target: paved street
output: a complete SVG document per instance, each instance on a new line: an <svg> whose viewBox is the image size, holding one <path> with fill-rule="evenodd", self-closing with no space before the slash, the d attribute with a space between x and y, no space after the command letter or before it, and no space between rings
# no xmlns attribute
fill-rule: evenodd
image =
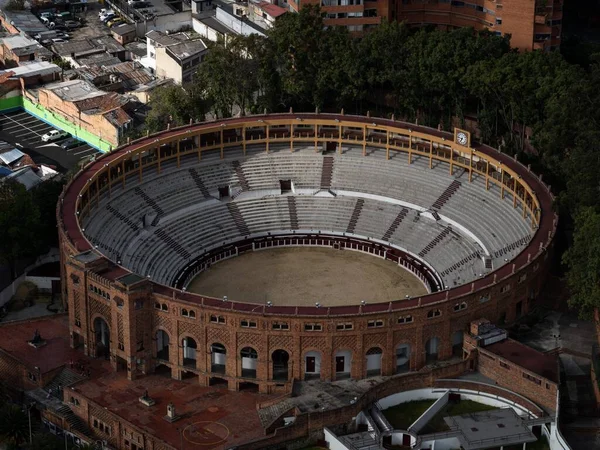
<svg viewBox="0 0 600 450"><path fill-rule="evenodd" d="M30 155L35 162L57 167L61 172L65 172L73 167L82 159L98 153L96 149L83 142L80 146L66 150L59 147L62 140L50 143L41 141L41 136L55 128L24 111L17 111L0 115L0 139L8 142Z"/></svg>

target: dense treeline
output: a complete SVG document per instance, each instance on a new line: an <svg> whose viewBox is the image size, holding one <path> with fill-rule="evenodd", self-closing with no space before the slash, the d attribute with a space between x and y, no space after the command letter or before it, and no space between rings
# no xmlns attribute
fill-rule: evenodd
<svg viewBox="0 0 600 450"><path fill-rule="evenodd" d="M151 102L152 109L147 124L151 131L205 118L207 114L218 117L267 111L287 111L290 107L297 111L329 110L386 115L450 129L453 117L475 116L478 120L482 141L531 163L552 185L558 196L557 206L561 211L570 246L563 259L567 269L566 278L571 289L571 303L587 316L600 302L600 155L598 147L600 112L600 67L596 62L584 67L570 64L557 52L538 52L518 53L510 48L509 37L500 37L487 32L477 33L470 29L459 29L448 32L424 29L410 31L403 23L384 24L360 39L354 39L342 28L324 28L319 10L304 8L300 14L288 14L281 18L266 38L257 36L237 37L226 43L215 43L190 86L165 88ZM532 131L531 142L538 154L523 153L526 128Z"/></svg>

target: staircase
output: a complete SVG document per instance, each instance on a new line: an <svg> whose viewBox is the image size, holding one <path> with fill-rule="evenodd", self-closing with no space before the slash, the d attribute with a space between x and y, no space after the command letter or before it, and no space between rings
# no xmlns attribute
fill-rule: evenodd
<svg viewBox="0 0 600 450"><path fill-rule="evenodd" d="M233 162L232 160L232 165L235 171L241 186L244 191L246 191L250 190L250 187L242 168L240 165L239 161L235 160Z"/></svg>
<svg viewBox="0 0 600 450"><path fill-rule="evenodd" d="M389 241L390 238L396 230L408 213L408 209L404 208L402 208L402 209L398 214L383 236L382 239L385 241Z"/></svg>
<svg viewBox="0 0 600 450"><path fill-rule="evenodd" d="M137 232L138 230L138 226L132 221L113 207L112 205L107 205L106 208L107 210L120 220L128 225L132 230Z"/></svg>
<svg viewBox="0 0 600 450"><path fill-rule="evenodd" d="M190 174L196 185L199 189L205 198L211 198L211 197L208 190L204 184L202 180L195 169L191 168L188 170Z"/></svg>
<svg viewBox="0 0 600 450"><path fill-rule="evenodd" d="M446 227L440 234L427 245L424 249L420 251L418 255L421 257L423 257L430 251L438 244L448 235L449 235L452 230L452 228L450 227Z"/></svg>
<svg viewBox="0 0 600 450"><path fill-rule="evenodd" d="M439 210L450 198L461 186L461 182L454 180L445 190L435 202L432 206L433 209Z"/></svg>
<svg viewBox="0 0 600 450"><path fill-rule="evenodd" d="M154 233L158 238L168 245L169 248L173 250L179 255L183 258L187 260L192 256L188 251L184 249L182 245L177 242L172 238L162 229L157 229Z"/></svg>
<svg viewBox="0 0 600 450"><path fill-rule="evenodd" d="M66 387L84 379L84 377L71 370L67 368L62 369L44 388L46 391L51 392L53 396L61 400L63 399L62 393L59 388L59 384L63 391Z"/></svg>
<svg viewBox="0 0 600 450"><path fill-rule="evenodd" d="M358 220L364 204L364 200L359 198L356 202L353 212L346 230L347 233L353 233L355 229Z"/></svg>
<svg viewBox="0 0 600 450"><path fill-rule="evenodd" d="M331 185L333 169L333 165L334 159L333 157L324 157L323 162L320 187L323 189L330 189Z"/></svg>
<svg viewBox="0 0 600 450"><path fill-rule="evenodd" d="M87 424L76 415L73 412L66 404L56 411L60 416L62 416L69 425L71 430L76 431L85 436L92 438L94 438L93 432L88 428Z"/></svg>
<svg viewBox="0 0 600 450"><path fill-rule="evenodd" d="M259 409L258 412L259 418L263 427L266 428L288 411L295 406L295 400L288 398L268 407Z"/></svg>
<svg viewBox="0 0 600 450"><path fill-rule="evenodd" d="M293 229L298 229L298 221L295 197L291 196L288 196L287 198L290 220L292 230Z"/></svg>
<svg viewBox="0 0 600 450"><path fill-rule="evenodd" d="M250 235L250 231L236 203L234 202L227 203L227 207L237 227L241 234L245 236Z"/></svg>
<svg viewBox="0 0 600 450"><path fill-rule="evenodd" d="M139 196L156 212L156 216L150 225L156 226L161 218L164 214L164 212L160 206L140 188L136 187L134 190L135 194Z"/></svg>

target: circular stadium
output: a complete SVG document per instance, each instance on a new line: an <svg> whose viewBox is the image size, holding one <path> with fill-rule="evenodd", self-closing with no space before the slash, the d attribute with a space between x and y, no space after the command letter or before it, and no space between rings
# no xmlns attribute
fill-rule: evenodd
<svg viewBox="0 0 600 450"><path fill-rule="evenodd" d="M319 114L281 114L237 118L173 129L130 143L90 163L74 178L62 195L58 210L65 285L73 337L93 354L99 346L135 376L164 365L174 377L197 376L201 384L227 383L232 390L255 384L263 393L289 390L290 380L358 378L415 370L435 361L462 356L462 340L470 321L484 317L497 323L509 323L530 310L539 293L556 224L550 191L535 174L512 158L486 146L471 143L469 133L455 128L453 134L392 120L354 116Z"/></svg>

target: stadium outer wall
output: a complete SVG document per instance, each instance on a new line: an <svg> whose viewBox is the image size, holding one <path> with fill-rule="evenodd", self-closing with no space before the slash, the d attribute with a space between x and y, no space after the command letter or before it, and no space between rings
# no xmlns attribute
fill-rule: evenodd
<svg viewBox="0 0 600 450"><path fill-rule="evenodd" d="M403 344L410 344L410 358L407 370L418 370L428 363L426 345L431 338L439 338L437 358L441 360L462 356L462 346L452 345L456 333L467 332L470 321L484 317L495 323L510 323L535 305L549 264L557 218L552 209L553 198L547 186L533 173L514 159L486 146L464 147L455 143L452 134L386 119L326 114L282 114L247 117L194 125L166 131L138 140L92 162L73 179L62 194L57 207L64 297L69 311L71 346L84 348L86 355L96 356L105 351L115 370L124 370L130 380L154 371L159 364L168 367L173 378L180 379L183 374L193 374L205 386L216 380L227 382L229 389L238 390L242 383L254 383L264 393L289 392L293 381L315 377L325 380L336 380L336 354L343 350L351 359L350 377L357 379L367 377L367 354L380 353L380 375L396 374L396 348ZM483 176L500 186L504 195L511 196L514 204L520 203L536 231L528 246L510 263L471 283L421 297L387 303L324 308L274 306L270 308L201 296L166 287L134 274L98 253L83 235L77 219L88 213L101 195L109 195L111 183L124 183L124 175L140 170L154 165L159 172L161 161L186 154L208 150L245 147L249 140L254 144L281 143L312 142L316 145L360 145L407 153L407 157L422 155ZM255 374L243 373L240 350L251 346L258 355ZM274 378L273 353L277 350L287 351L286 378ZM197 346L195 361L184 360L183 338L192 338ZM156 333L161 330L169 337L168 354L157 355ZM109 338L108 349L99 345L102 331L93 327L99 317L105 322ZM320 358L320 373L307 373L307 352ZM176 144L176 152L165 156L157 149L164 143ZM215 366L214 343L221 344L227 352ZM351 330L337 331L335 326L340 322L353 324ZM322 324L322 331L305 331L305 324ZM256 328L241 327L242 320L256 322ZM142 161L127 172L125 161ZM400 324L397 318L411 316L413 322ZM287 329L274 329L274 324L287 323ZM453 306L466 302L466 308L455 311ZM382 326L369 327L367 321L374 321ZM431 310L439 310L441 314L429 317ZM180 145L191 141L192 147Z"/></svg>

